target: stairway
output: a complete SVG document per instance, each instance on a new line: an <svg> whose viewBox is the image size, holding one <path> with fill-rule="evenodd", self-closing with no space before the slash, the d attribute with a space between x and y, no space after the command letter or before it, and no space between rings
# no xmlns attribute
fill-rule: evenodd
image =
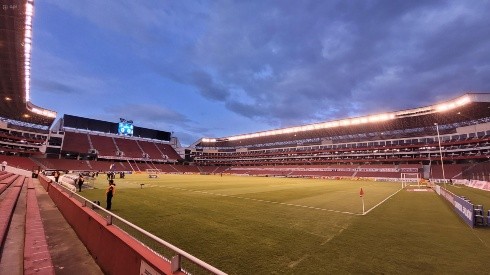
<svg viewBox="0 0 490 275"><path fill-rule="evenodd" d="M9 173L2 173L0 177L1 194L0 195L0 263L0 274L55 274L54 266L49 252L43 225L41 219L39 207L33 183L33 179Z"/></svg>
<svg viewBox="0 0 490 275"><path fill-rule="evenodd" d="M0 172L0 274L25 275L35 274L40 275L53 275L58 272L62 274L93 274L102 275L103 273L90 255L73 230L60 213L47 193L40 185L39 180L7 172Z"/></svg>
<svg viewBox="0 0 490 275"><path fill-rule="evenodd" d="M89 142L90 148L91 150L95 150L95 148L94 147L89 133L87 133L87 137Z"/></svg>
<svg viewBox="0 0 490 275"><path fill-rule="evenodd" d="M43 170L47 169L47 167L37 159L32 157L29 157L29 159L41 167L41 170Z"/></svg>

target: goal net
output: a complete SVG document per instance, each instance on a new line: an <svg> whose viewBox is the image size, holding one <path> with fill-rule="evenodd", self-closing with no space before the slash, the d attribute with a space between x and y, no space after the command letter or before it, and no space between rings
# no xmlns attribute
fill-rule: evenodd
<svg viewBox="0 0 490 275"><path fill-rule="evenodd" d="M411 185L415 185L420 186L421 181L420 174L418 173L401 173L401 177L402 187L406 187Z"/></svg>
<svg viewBox="0 0 490 275"><path fill-rule="evenodd" d="M146 173L147 173L149 178L158 178L158 174L162 172L161 171L160 169L146 169Z"/></svg>

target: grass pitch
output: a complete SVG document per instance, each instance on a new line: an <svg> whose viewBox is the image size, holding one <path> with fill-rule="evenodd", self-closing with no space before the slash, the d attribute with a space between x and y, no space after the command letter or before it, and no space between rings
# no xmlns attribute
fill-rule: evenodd
<svg viewBox="0 0 490 275"><path fill-rule="evenodd" d="M487 272L487 260L490 256L490 229L471 229L454 213L445 201L432 192L415 192L399 191L402 184L364 181L322 180L256 177L179 175L161 175L156 179L150 179L145 175L127 175L125 179L116 179L117 189L113 202L113 212L197 257L230 274L300 274L365 273L444 273ZM106 182L105 177L99 177L93 190L84 190L81 194L91 200L100 200L104 206ZM358 194L362 186L364 193L365 211L372 209L367 215L362 215L362 202Z"/></svg>

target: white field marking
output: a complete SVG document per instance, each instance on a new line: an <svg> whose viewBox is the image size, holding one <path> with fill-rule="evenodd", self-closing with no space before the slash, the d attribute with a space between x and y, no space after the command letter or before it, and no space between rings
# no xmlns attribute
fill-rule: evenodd
<svg viewBox="0 0 490 275"><path fill-rule="evenodd" d="M306 254L304 255L299 259L297 261L293 261L288 264L288 266L289 268L293 268L301 262L307 258L308 258L308 256L310 255Z"/></svg>
<svg viewBox="0 0 490 275"><path fill-rule="evenodd" d="M386 198L382 201L377 204L368 210L363 214L360 215L366 215L371 211L373 210L380 205L393 196L402 190L404 190L404 188L402 188L400 189Z"/></svg>
<svg viewBox="0 0 490 275"><path fill-rule="evenodd" d="M341 228L337 234L333 235L328 238L323 242L321 243L321 247L322 246L326 244L333 239L333 238L337 236L343 232L344 228Z"/></svg>
<svg viewBox="0 0 490 275"><path fill-rule="evenodd" d="M309 206L293 204L281 202L272 201L260 199L257 199L245 197L229 195L204 191L188 189L176 187L165 186L161 186L159 187L165 188L191 192L198 193L203 193L205 194L219 196L233 198L248 200L273 204L279 204L289 206L305 208L308 208L316 210L332 212L337 213L353 215L361 216L364 214L360 213L355 213L344 211L335 210L320 208Z"/></svg>
<svg viewBox="0 0 490 275"><path fill-rule="evenodd" d="M475 237L479 239L482 244L486 247L488 247L485 241L483 240L476 234L474 229L470 227L468 227L470 231Z"/></svg>

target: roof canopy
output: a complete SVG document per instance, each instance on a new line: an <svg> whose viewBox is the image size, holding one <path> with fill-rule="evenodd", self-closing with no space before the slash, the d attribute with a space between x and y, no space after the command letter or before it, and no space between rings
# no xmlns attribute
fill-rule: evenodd
<svg viewBox="0 0 490 275"><path fill-rule="evenodd" d="M239 146L272 142L278 142L290 140L301 140L317 138L363 134L362 133L384 132L429 127L433 127L436 123L440 125L469 121L490 117L490 93L469 93L460 97L441 103L429 106L395 112L371 115L324 122L299 126L253 133L221 138L203 138L198 145L205 146L220 146L218 147Z"/></svg>
<svg viewBox="0 0 490 275"><path fill-rule="evenodd" d="M49 126L53 123L57 113L37 106L30 102L30 61L32 29L33 0L13 0L4 5L5 1L0 2L0 106L0 117L33 124L45 126Z"/></svg>

